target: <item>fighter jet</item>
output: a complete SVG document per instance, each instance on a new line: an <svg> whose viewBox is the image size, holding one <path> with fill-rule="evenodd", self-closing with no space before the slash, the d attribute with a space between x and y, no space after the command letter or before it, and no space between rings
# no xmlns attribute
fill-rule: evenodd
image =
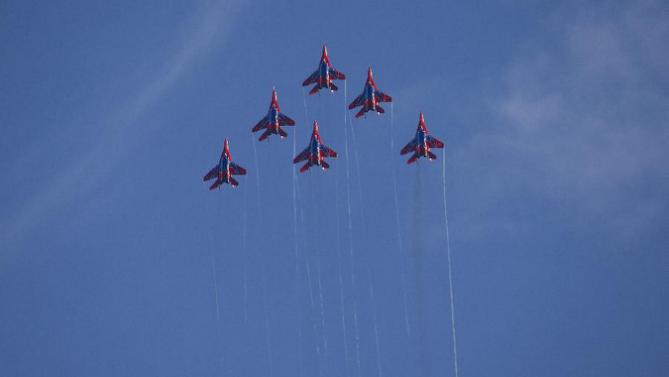
<svg viewBox="0 0 669 377"><path fill-rule="evenodd" d="M216 178L216 181L210 186L209 190L214 190L224 183L228 183L233 187L238 187L238 182L231 176L236 175L246 175L247 171L242 167L232 162L230 151L227 137L224 142L224 148L219 160L219 163L214 167L204 176L203 181L207 181Z"/></svg>
<svg viewBox="0 0 669 377"><path fill-rule="evenodd" d="M329 164L324 159L327 157L337 157L337 153L333 150L323 144L320 137L318 123L314 120L312 135L308 146L299 154L294 158L293 163L297 163L305 160L308 162L300 168L300 172L304 172L314 165L320 166L324 170L329 168Z"/></svg>
<svg viewBox="0 0 669 377"><path fill-rule="evenodd" d="M415 136L401 151L400 154L403 155L413 151L414 153L407 163L410 164L414 162L421 157L425 157L429 160L433 160L437 158L435 154L431 152L431 148L444 148L444 143L436 138L429 135L429 132L425 124L423 113L420 113L419 122Z"/></svg>
<svg viewBox="0 0 669 377"><path fill-rule="evenodd" d="M327 50L325 45L323 45L322 54L318 69L309 76L302 84L303 86L307 86L313 83L317 83L308 94L313 95L323 88L328 88L333 92L339 89L333 82L333 80L345 80L346 76L342 73L333 68L333 67L328 56Z"/></svg>
<svg viewBox="0 0 669 377"><path fill-rule="evenodd" d="M392 102L392 98L386 94L378 90L374 81L371 67L369 66L367 78L362 94L357 97L349 106L349 110L359 106L363 106L356 115L356 119L362 116L369 111L374 111L380 114L385 112L383 108L378 104L381 102Z"/></svg>
<svg viewBox="0 0 669 377"><path fill-rule="evenodd" d="M262 119L251 129L253 133L265 128L265 132L260 136L259 141L262 141L272 134L278 134L282 139L288 136L286 132L281 127L285 125L290 126L295 125L295 121L282 113L281 113L278 102L276 89L273 89L271 101L267 115Z"/></svg>

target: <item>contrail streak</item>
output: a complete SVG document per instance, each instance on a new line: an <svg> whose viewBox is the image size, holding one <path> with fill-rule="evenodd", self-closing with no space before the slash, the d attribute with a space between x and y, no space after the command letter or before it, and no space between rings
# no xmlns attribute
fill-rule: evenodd
<svg viewBox="0 0 669 377"><path fill-rule="evenodd" d="M306 95L304 87L302 88L303 100L304 111L305 123L305 127L308 127L309 122L307 106L306 99Z"/></svg>
<svg viewBox="0 0 669 377"><path fill-rule="evenodd" d="M294 248L295 266L296 274L300 273L299 272L298 254L297 225L297 193L296 184L297 178L295 169L293 165L291 165L292 181L292 190L293 212L293 228ZM297 131L295 131L293 136L292 149L292 156L296 156L296 143Z"/></svg>
<svg viewBox="0 0 669 377"><path fill-rule="evenodd" d="M216 309L216 314L217 322L221 321L220 320L220 309L218 296L218 285L216 271L216 267L215 256L212 252L212 259L211 257L212 267L212 274L214 286L215 303Z"/></svg>
<svg viewBox="0 0 669 377"><path fill-rule="evenodd" d="M267 351L268 364L270 371L270 377L271 377L273 370L273 359L271 347L271 338L267 302L267 277L266 266L261 266L262 282L261 303L263 310L263 316L265 335L265 340ZM259 227L262 228L262 223L261 208L262 208L260 188L260 178L258 158L257 149L253 134L251 134L251 140L253 151L255 167L256 182L257 206Z"/></svg>
<svg viewBox="0 0 669 377"><path fill-rule="evenodd" d="M318 294L320 313L321 333L321 337L323 348L323 354L324 360L327 359L327 339L326 326L325 311L321 273L321 269L322 247L315 247L316 267L316 279ZM314 200L312 202L315 206L316 200L322 199L322 186L319 179L319 184L316 185L316 189L312 192ZM322 228L317 226L313 233L316 238L320 238L320 233L316 232ZM319 211L314 212L315 217ZM315 246L318 243L314 243Z"/></svg>
<svg viewBox="0 0 669 377"><path fill-rule="evenodd" d="M217 283L216 269L215 256L212 252L212 274L214 286L214 291L216 311L216 341L217 347L215 348L220 348L221 339L220 318L220 308L218 296L218 281ZM216 349L216 357L218 360L218 366L222 371L223 363L223 355L218 355L219 349Z"/></svg>
<svg viewBox="0 0 669 377"><path fill-rule="evenodd" d="M320 252L317 256L317 281L319 297L319 302L321 318L321 332L323 344L323 349L326 356L327 354L327 344L325 316L325 311L323 294L321 278L321 268L320 257L321 257Z"/></svg>
<svg viewBox="0 0 669 377"><path fill-rule="evenodd" d="M455 377L459 377L459 373L457 351L457 344L455 320L455 314L454 299L452 275L452 267L449 232L447 208L447 199L446 194L447 190L446 181L446 160L445 153L443 157L442 168L443 198L444 210L445 230L447 251L448 269L449 291L450 304L451 324L453 348L454 368Z"/></svg>
<svg viewBox="0 0 669 377"><path fill-rule="evenodd" d="M316 322L313 317L313 314L315 310L315 303L312 283L311 274L311 270L308 256L305 256L305 264L307 277L307 281L309 288L309 295L312 321L312 325L315 337L317 337L318 333ZM316 345L316 350L320 360L321 351L319 341Z"/></svg>
<svg viewBox="0 0 669 377"><path fill-rule="evenodd" d="M415 169L415 173L413 193L413 203L411 207L412 215L412 229L410 233L412 239L410 243L411 247L410 257L413 265L414 272L416 321L416 339L417 343L416 362L417 375L431 375L431 365L426 358L428 346L427 341L426 320L424 304L424 297L425 283L423 278L424 262L423 264L424 252L424 228L422 224L423 211L422 194L422 182L421 165L417 162Z"/></svg>
<svg viewBox="0 0 669 377"><path fill-rule="evenodd" d="M248 273L247 269L248 257L247 242L248 232L247 227L248 217L247 210L248 212L247 201L247 190L243 190L243 198L242 229L242 244L243 266L243 318L245 325L248 320ZM258 174L257 169L255 174ZM253 138L251 139L252 143L253 143Z"/></svg>
<svg viewBox="0 0 669 377"><path fill-rule="evenodd" d="M339 296L341 311L341 319L342 331L344 339L344 351L345 371L348 376L350 366L349 365L348 333L347 329L344 291L343 272L341 246L341 241L339 205L339 170L335 176L336 179L335 184L335 204L336 222L337 250L338 272ZM348 111L346 107L346 96L344 96L344 127L346 127L346 119Z"/></svg>
<svg viewBox="0 0 669 377"><path fill-rule="evenodd" d="M344 129L345 133L345 145L346 167L347 191L347 205L349 240L349 254L351 273L351 280L353 304L353 312L354 334L356 353L356 360L357 376L360 376L360 372L361 368L360 363L360 355L359 332L357 310L356 285L354 257L352 229L351 203L350 186L350 164L348 140L348 127L345 125ZM344 79L344 90L345 102L347 102L347 81Z"/></svg>
<svg viewBox="0 0 669 377"><path fill-rule="evenodd" d="M296 306L301 313L302 311L299 304L301 303L300 296L300 280L298 240L298 228L297 224L298 220L297 215L297 174L293 165L291 163L292 183L293 215L294 256L295 260L295 284ZM297 327L298 345L298 376L302 376L303 365L302 354L303 342L301 320L300 320ZM291 160L296 154L297 126L295 128L292 143L292 151ZM306 101L305 104L305 121L306 119Z"/></svg>
<svg viewBox="0 0 669 377"><path fill-rule="evenodd" d="M316 318L314 318L316 311L315 307L316 307L314 296L311 272L310 258L306 251L308 250L307 243L307 236L304 237L305 251L305 269L307 277L307 281L309 288L310 310L310 320L311 318L314 337L317 339L319 338L318 326L318 322ZM317 268L317 281L319 292L320 319L321 329L320 339L321 340L316 340L316 349L319 365L318 372L319 376L322 372L322 369L320 365L327 343L325 339L324 326L324 307L322 301L322 289L320 281L320 266L318 263ZM308 124L308 109L305 90L302 87L303 103L305 120L305 124ZM301 211L302 222L302 226L304 226L304 216ZM321 350L321 341L323 344L323 350ZM309 191L313 195L313 189Z"/></svg>
<svg viewBox="0 0 669 377"><path fill-rule="evenodd" d="M265 335L265 340L267 351L267 358L269 370L268 373L270 377L272 377L274 368L273 361L273 357L271 343L271 335L269 322L268 309L267 300L268 302L267 293L267 273L266 268L262 268L263 288L262 294L263 300L263 311Z"/></svg>
<svg viewBox="0 0 669 377"><path fill-rule="evenodd" d="M349 121L349 127L350 125L353 147L353 154L356 167L356 176L358 184L358 189L360 205L359 207L361 215L363 221L360 223L364 226L366 226L365 219L364 205L365 203L363 195L362 184L360 173L360 166L357 149L357 142L355 134L355 131L350 113L347 113Z"/></svg>
<svg viewBox="0 0 669 377"><path fill-rule="evenodd" d="M369 274L370 283L369 287L370 299L372 307L373 319L373 326L375 341L375 346L378 377L382 377L383 373L380 354L380 344L378 330L378 323L377 314L376 303L373 285L373 279L372 274L370 269Z"/></svg>
<svg viewBox="0 0 669 377"><path fill-rule="evenodd" d="M405 331L408 338L411 334L407 299L406 274L406 265L407 259L404 251L402 234L398 198L398 187L396 169L396 165L391 162L392 177L393 181L395 213L398 247L402 260L401 283L403 306L404 313ZM391 101L391 117L390 140L391 158L394 154L395 149L394 142L394 103Z"/></svg>
<svg viewBox="0 0 669 377"><path fill-rule="evenodd" d="M219 370L222 370L223 364L223 354L218 354L220 351L222 339L221 338L220 310L218 284L216 262L216 257L215 252L216 251L212 250L211 259L212 276L213 282L215 303L216 313L216 353L216 357L218 361L218 366ZM218 245L216 242L216 237L217 233L212 231L212 238L214 241L214 245ZM217 224L221 219L217 219ZM220 210L219 212L218 212L220 217Z"/></svg>

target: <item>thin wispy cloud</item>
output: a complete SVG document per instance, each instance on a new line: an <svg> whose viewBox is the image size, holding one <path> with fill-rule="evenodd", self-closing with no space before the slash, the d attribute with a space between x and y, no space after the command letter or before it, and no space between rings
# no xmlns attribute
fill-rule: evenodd
<svg viewBox="0 0 669 377"><path fill-rule="evenodd" d="M667 201L656 189L667 185L667 168L669 133L665 123L669 117L669 99L666 94L669 54L664 45L669 38L668 18L662 16L662 5L658 2L633 2L625 5L621 13L605 16L592 9L566 10L556 19L559 24L558 46L538 46L530 52L517 58L508 67L502 96L491 101L491 111L503 125L490 134L479 136L475 142L479 148L494 148L508 155L514 166L525 169L523 187L563 203L576 212L602 218L614 228L623 227L634 233L657 221L667 207ZM657 187L650 194L638 195L648 187ZM614 213L626 216L607 216Z"/></svg>
<svg viewBox="0 0 669 377"><path fill-rule="evenodd" d="M176 39L170 48L174 51L164 64L144 74L150 78L136 86L126 102L117 108L103 114L98 121L100 130L95 137L72 164L55 168L59 171L51 181L44 182L41 190L25 200L16 212L2 219L3 223L1 236L6 245L12 245L11 241L20 240L31 227L43 219L46 214L59 209L71 202L74 198L82 196L98 185L123 158L131 150L140 144L140 135L146 135L148 124L139 122L141 117L150 112L152 108L170 93L191 71L195 64L203 59L214 50L224 44L241 5L232 1L209 2L190 17L180 37Z"/></svg>

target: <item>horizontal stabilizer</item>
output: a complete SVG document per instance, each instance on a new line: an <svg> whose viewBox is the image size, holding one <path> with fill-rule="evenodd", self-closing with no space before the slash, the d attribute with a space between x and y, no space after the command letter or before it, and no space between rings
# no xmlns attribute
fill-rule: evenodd
<svg viewBox="0 0 669 377"><path fill-rule="evenodd" d="M222 183L223 182L219 179L218 179L210 186L209 190L213 190L219 187Z"/></svg>
<svg viewBox="0 0 669 377"><path fill-rule="evenodd" d="M281 113L279 115L279 120L282 126L283 125L293 126L295 125L295 121L289 117Z"/></svg>
<svg viewBox="0 0 669 377"><path fill-rule="evenodd" d="M430 148L442 148L444 147L444 143L440 140L432 136L427 136L427 142Z"/></svg>
<svg viewBox="0 0 669 377"><path fill-rule="evenodd" d="M378 91L377 90L375 94L381 103L382 102L392 102L392 98L386 94L382 92Z"/></svg>
<svg viewBox="0 0 669 377"><path fill-rule="evenodd" d="M309 94L311 95L315 94L320 90L321 86L317 84L318 85L316 85L310 90Z"/></svg>
<svg viewBox="0 0 669 377"><path fill-rule="evenodd" d="M331 69L331 71L330 72L333 77L339 80L345 80L346 78L345 74L335 69Z"/></svg>
<svg viewBox="0 0 669 377"><path fill-rule="evenodd" d="M272 132L268 129L260 136L258 140L261 141L263 141L269 137L271 133Z"/></svg>
<svg viewBox="0 0 669 377"><path fill-rule="evenodd" d="M240 166L233 162L230 163L231 167L231 173L237 175L246 175L247 173L246 169Z"/></svg>
<svg viewBox="0 0 669 377"><path fill-rule="evenodd" d="M321 144L321 150L326 157L337 157L337 153L329 147Z"/></svg>

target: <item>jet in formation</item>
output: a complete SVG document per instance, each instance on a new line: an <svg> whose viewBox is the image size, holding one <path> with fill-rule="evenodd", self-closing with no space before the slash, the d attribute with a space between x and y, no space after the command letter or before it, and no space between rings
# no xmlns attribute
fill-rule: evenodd
<svg viewBox="0 0 669 377"><path fill-rule="evenodd" d="M362 106L360 110L356 115L356 119L362 116L369 111L374 111L380 114L385 112L383 108L378 104L381 102L392 102L392 98L386 94L378 90L374 81L371 67L369 66L367 78L362 94L357 97L348 107L349 110Z"/></svg>
<svg viewBox="0 0 669 377"><path fill-rule="evenodd" d="M214 167L204 176L203 181L207 181L216 178L215 182L211 185L209 189L212 190L216 189L224 183L228 183L233 187L238 187L238 182L233 177L233 175L246 175L247 170L233 162L232 159L229 148L229 143L226 137L224 144L224 148L219 160L219 163Z"/></svg>
<svg viewBox="0 0 669 377"><path fill-rule="evenodd" d="M313 95L323 88L328 88L333 92L338 90L338 87L332 82L335 80L345 80L346 76L342 73L336 70L332 65L328 56L326 45L323 45L322 54L318 69L311 74L302 84L304 87L314 83L316 84L308 94Z"/></svg>
<svg viewBox="0 0 669 377"><path fill-rule="evenodd" d="M288 136L286 132L280 127L285 126L295 126L295 121L281 112L278 102L276 89L273 89L272 94L271 102L266 116L257 123L252 129L254 133L263 129L265 130L258 140L263 141L273 134L279 135L282 139Z"/></svg>
<svg viewBox="0 0 669 377"><path fill-rule="evenodd" d="M423 113L421 111L419 118L419 124L418 124L415 136L401 151L400 154L404 155L410 152L414 152L412 156L406 163L411 164L421 157L425 157L429 160L433 160L437 158L435 154L431 152L432 148L444 148L444 143L436 138L429 135L429 132L425 124Z"/></svg>
<svg viewBox="0 0 669 377"><path fill-rule="evenodd" d="M306 164L301 167L300 172L304 172L312 166L316 165L321 167L324 170L329 168L329 164L325 160L326 157L337 157L337 153L327 146L322 143L321 137L319 131L318 123L315 120L313 124L313 129L309 144L303 151L294 158L293 163L298 163L307 160Z"/></svg>

